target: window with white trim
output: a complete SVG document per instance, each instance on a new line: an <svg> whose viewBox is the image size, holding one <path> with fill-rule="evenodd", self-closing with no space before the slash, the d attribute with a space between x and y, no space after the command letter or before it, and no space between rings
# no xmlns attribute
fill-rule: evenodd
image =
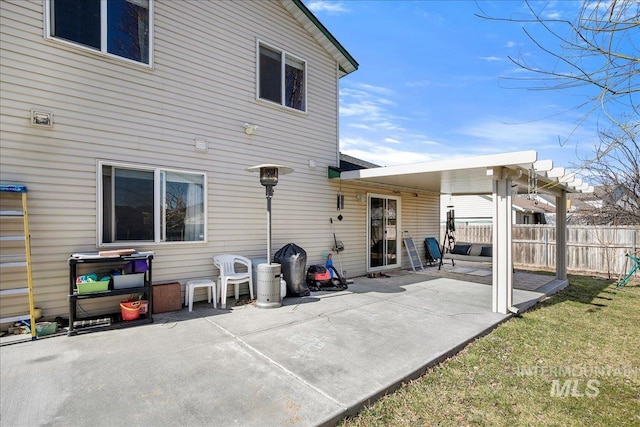
<svg viewBox="0 0 640 427"><path fill-rule="evenodd" d="M47 26L47 37L54 38L106 54L149 65L151 56L152 0L48 0L46 4Z"/></svg>
<svg viewBox="0 0 640 427"><path fill-rule="evenodd" d="M259 55L258 68L258 97L281 105L301 111L306 111L306 62L290 54L258 42Z"/></svg>
<svg viewBox="0 0 640 427"><path fill-rule="evenodd" d="M205 215L206 191L206 174L175 170L119 164L112 164L99 162L99 188L100 205L99 212L100 234L99 245L116 243L137 242L159 243L168 242L196 242L205 241L206 219Z"/></svg>

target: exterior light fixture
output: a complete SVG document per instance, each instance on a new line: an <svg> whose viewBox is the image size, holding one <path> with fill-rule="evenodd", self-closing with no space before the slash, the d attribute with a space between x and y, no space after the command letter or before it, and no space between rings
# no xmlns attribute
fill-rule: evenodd
<svg viewBox="0 0 640 427"><path fill-rule="evenodd" d="M258 126L254 124L246 123L245 122L243 126L244 128L244 132L248 135L252 135L258 128Z"/></svg>
<svg viewBox="0 0 640 427"><path fill-rule="evenodd" d="M196 152L204 153L208 152L208 143L206 140L197 138L194 141L194 148Z"/></svg>
<svg viewBox="0 0 640 427"><path fill-rule="evenodd" d="M271 245L271 200L273 196L273 188L277 185L279 176L293 173L293 169L285 166L274 164L261 164L245 169L250 172L259 172L260 178L260 183L265 187L267 203L267 263L257 265L257 297L256 306L259 308L273 308L281 306L280 283L281 268L280 264L272 264Z"/></svg>
<svg viewBox="0 0 640 427"><path fill-rule="evenodd" d="M30 110L30 115L31 125L41 127L53 128L53 113L44 111L36 111L38 110Z"/></svg>

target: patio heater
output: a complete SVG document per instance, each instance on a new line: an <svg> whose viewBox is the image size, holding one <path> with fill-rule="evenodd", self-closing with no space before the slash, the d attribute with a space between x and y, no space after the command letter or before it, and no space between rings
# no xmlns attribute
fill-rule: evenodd
<svg viewBox="0 0 640 427"><path fill-rule="evenodd" d="M257 291L256 306L259 308L276 308L281 306L280 284L281 272L281 264L272 263L271 246L271 201L274 192L273 188L277 185L279 175L284 175L292 173L293 169L285 166L274 164L263 164L246 168L250 172L259 172L260 176L260 183L265 187L267 203L267 262L258 264L257 269Z"/></svg>

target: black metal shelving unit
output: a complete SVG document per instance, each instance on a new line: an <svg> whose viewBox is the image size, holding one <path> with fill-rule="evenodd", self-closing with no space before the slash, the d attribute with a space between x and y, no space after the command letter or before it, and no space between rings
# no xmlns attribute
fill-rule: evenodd
<svg viewBox="0 0 640 427"><path fill-rule="evenodd" d="M92 332L102 330L129 327L153 322L152 270L153 253L135 253L130 255L108 256L87 255L83 256L72 256L68 259L69 269L69 292L68 296L69 306L69 322L68 337L83 332ZM109 264L114 266L123 265L129 262L144 260L147 264L144 280L144 286L118 289L113 289L113 281L109 286L109 290L105 291L82 294L78 294L75 288L76 280L78 276L78 267L87 264ZM119 312L81 319L77 319L77 305L78 301L129 294L143 294L148 302L147 314L141 314L139 319L123 321Z"/></svg>

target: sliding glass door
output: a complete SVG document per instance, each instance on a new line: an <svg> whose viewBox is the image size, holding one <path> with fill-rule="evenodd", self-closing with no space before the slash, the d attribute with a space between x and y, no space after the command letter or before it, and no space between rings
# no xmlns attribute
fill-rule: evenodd
<svg viewBox="0 0 640 427"><path fill-rule="evenodd" d="M389 269L400 265L398 243L399 217L400 199L395 197L375 195L369 195L368 200L368 271L373 271Z"/></svg>

